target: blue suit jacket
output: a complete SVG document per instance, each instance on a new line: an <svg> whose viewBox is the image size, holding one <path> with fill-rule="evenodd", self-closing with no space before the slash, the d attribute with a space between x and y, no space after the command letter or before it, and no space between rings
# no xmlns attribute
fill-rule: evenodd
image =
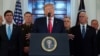
<svg viewBox="0 0 100 56"><path fill-rule="evenodd" d="M46 17L42 17L37 19L36 20L34 24L33 31L35 33L48 33L47 24L47 22ZM52 33L64 33L65 31L63 21L59 19L55 18L54 19L54 23Z"/></svg>

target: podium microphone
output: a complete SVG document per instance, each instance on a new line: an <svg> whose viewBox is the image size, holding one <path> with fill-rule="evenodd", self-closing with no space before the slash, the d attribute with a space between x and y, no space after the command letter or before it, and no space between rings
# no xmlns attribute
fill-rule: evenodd
<svg viewBox="0 0 100 56"><path fill-rule="evenodd" d="M48 17L49 19L47 20L50 20L51 14L52 13L48 13Z"/></svg>
<svg viewBox="0 0 100 56"><path fill-rule="evenodd" d="M48 13L48 17L51 17L51 13Z"/></svg>

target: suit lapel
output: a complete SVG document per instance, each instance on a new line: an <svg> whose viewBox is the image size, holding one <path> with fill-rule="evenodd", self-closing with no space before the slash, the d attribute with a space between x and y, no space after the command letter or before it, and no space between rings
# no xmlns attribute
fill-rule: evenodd
<svg viewBox="0 0 100 56"><path fill-rule="evenodd" d="M11 40L16 31L15 32L15 28L16 28L14 24L13 23L13 27L11 36L10 40ZM7 34L6 30L6 26L5 24L3 30L5 35L3 36L5 36L7 40L9 40Z"/></svg>
<svg viewBox="0 0 100 56"><path fill-rule="evenodd" d="M53 26L52 33L57 32L54 30L58 29L56 28L57 26L58 20L57 22L56 18L54 18Z"/></svg>
<svg viewBox="0 0 100 56"><path fill-rule="evenodd" d="M12 39L16 31L16 29L15 31L16 27L13 23L13 27L11 36L10 41Z"/></svg>
<svg viewBox="0 0 100 56"><path fill-rule="evenodd" d="M87 34L88 34L89 26L87 25L85 36L84 38L86 38Z"/></svg>
<svg viewBox="0 0 100 56"><path fill-rule="evenodd" d="M86 31L84 38L84 40L87 36L89 28L89 26L87 24ZM81 33L81 28L80 31ZM82 33L81 36L82 38Z"/></svg>
<svg viewBox="0 0 100 56"><path fill-rule="evenodd" d="M42 21L41 25L42 25L45 32L48 33L47 22L47 20L45 16L44 19Z"/></svg>
<svg viewBox="0 0 100 56"><path fill-rule="evenodd" d="M4 35L8 41L8 38L6 30L6 25L4 25L3 29Z"/></svg>
<svg viewBox="0 0 100 56"><path fill-rule="evenodd" d="M78 31L81 38L83 39L81 31L80 24L78 27L79 31Z"/></svg>

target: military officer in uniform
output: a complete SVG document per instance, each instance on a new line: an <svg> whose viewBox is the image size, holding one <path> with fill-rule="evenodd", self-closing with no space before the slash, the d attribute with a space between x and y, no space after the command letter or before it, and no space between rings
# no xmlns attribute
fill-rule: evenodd
<svg viewBox="0 0 100 56"><path fill-rule="evenodd" d="M33 23L32 17L32 13L28 12L27 11L24 15L24 17L25 23L22 25L21 26L23 34L24 40L24 56L30 56L28 55L29 49L29 38L27 38L27 35L32 31Z"/></svg>

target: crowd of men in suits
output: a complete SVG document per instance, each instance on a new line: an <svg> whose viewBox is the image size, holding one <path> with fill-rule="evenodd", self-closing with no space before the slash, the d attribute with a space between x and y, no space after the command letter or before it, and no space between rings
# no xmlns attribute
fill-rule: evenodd
<svg viewBox="0 0 100 56"><path fill-rule="evenodd" d="M32 17L32 13L28 12L26 12L24 13L24 17L25 23L19 26L15 24L13 24L13 12L10 10L5 11L4 16L4 18L6 22L3 26L2 22L3 20L2 21L2 16L0 16L0 56L29 56L29 50L30 34L31 32L36 33L67 33L69 37L70 52L70 56L98 56L100 53L100 41L99 43L100 37L100 31L98 27L99 27L99 24L97 20L92 20L91 22L91 26L88 25L88 17L85 11L80 11L79 18L79 23L75 26L71 27L71 22L69 17L64 17L64 19L63 20L57 19L59 18L54 17L54 9L53 4L47 4L43 7L45 16L43 17L37 18L33 24Z"/></svg>

